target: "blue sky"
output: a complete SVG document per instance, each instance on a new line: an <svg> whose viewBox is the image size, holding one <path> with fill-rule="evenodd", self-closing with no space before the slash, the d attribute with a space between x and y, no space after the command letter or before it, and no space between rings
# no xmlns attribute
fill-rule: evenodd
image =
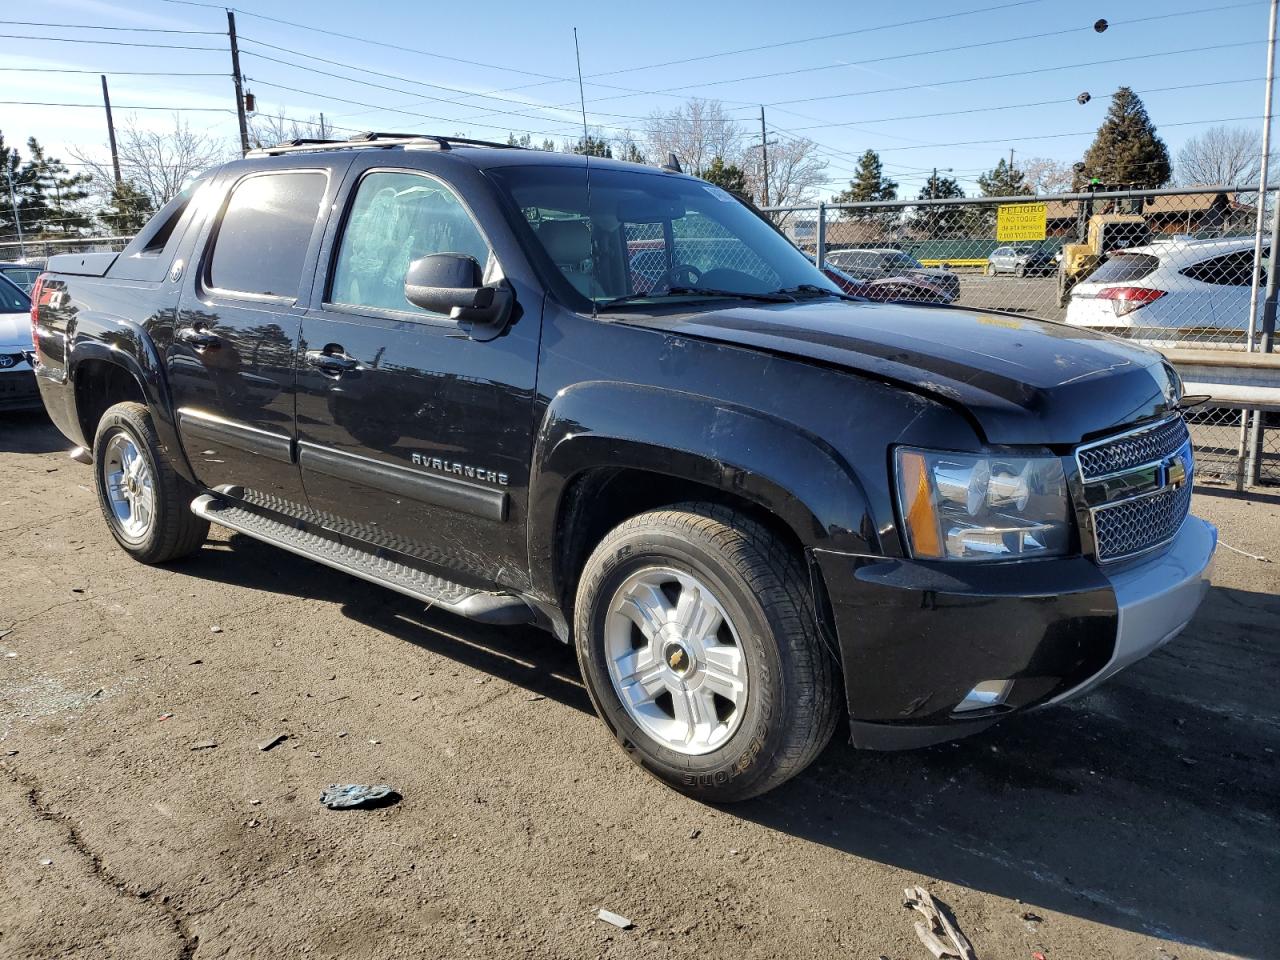
<svg viewBox="0 0 1280 960"><path fill-rule="evenodd" d="M776 137L807 136L820 144L834 192L846 182L861 150L876 148L904 194L918 191L932 166L952 168L964 186L1002 157L1078 160L1106 111L1109 93L1122 84L1138 90L1173 153L1210 120L1261 117L1268 9L1265 0L1175 0L1065 4L1059 0L977 0L964 4L931 0L900 5L811 1L802 5L746 0L726 4L511 2L448 4L244 0L237 13L245 73L263 111L304 118L320 113L343 127L458 133L503 140L511 130L562 138L581 131L572 29L579 30L589 123L612 135L692 96L718 98L756 134L761 103ZM192 127L234 143L236 127L222 7L155 0L43 0L38 4L6 4L0 20L218 32L194 35L0 24L2 33L214 48L187 50L0 38L0 67L82 69L90 74L0 71L0 100L99 104L98 70L109 73L118 126L132 115L142 125L170 124L167 112L128 107L199 107L184 115ZM11 145L33 134L65 158L70 145L106 152L101 109L0 104L0 130ZM374 87L269 61L266 56L382 85ZM212 76L129 76L117 71L206 72ZM298 29L253 14L295 21L330 33ZM1091 26L1100 16L1114 24L1100 35ZM358 36L420 51L359 42ZM1085 90L1094 98L1083 107L1074 98Z"/></svg>

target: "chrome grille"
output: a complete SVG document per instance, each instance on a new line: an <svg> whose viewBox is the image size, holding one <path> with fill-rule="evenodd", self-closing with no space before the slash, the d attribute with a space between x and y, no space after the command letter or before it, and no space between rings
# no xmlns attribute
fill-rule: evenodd
<svg viewBox="0 0 1280 960"><path fill-rule="evenodd" d="M1093 536L1095 558L1103 563L1127 558L1158 547L1174 539L1189 511L1193 484L1193 454L1188 430L1180 415L1151 426L1131 431L1078 448L1076 455L1085 496Z"/></svg>
<svg viewBox="0 0 1280 960"><path fill-rule="evenodd" d="M1078 455L1082 478L1086 481L1158 461L1175 453L1190 437L1184 420L1180 416L1146 429L1129 433L1111 440L1106 440L1081 448Z"/></svg>
<svg viewBox="0 0 1280 960"><path fill-rule="evenodd" d="M1168 541L1175 536L1189 511L1192 489L1190 482L1181 486L1097 509L1093 514L1098 558L1102 560L1114 560L1139 553Z"/></svg>

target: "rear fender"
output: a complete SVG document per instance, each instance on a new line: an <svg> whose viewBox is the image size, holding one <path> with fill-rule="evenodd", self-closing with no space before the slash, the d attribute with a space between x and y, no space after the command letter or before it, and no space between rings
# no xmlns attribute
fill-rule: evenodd
<svg viewBox="0 0 1280 960"><path fill-rule="evenodd" d="M114 315L97 314L87 311L77 317L76 330L68 351L68 367L71 383L77 383L77 373L89 362L102 362L120 367L131 376L141 390L163 448L175 468L185 479L194 482L194 476L177 432L170 395L162 361L153 341L139 323ZM92 446L93 436L83 437L86 446Z"/></svg>

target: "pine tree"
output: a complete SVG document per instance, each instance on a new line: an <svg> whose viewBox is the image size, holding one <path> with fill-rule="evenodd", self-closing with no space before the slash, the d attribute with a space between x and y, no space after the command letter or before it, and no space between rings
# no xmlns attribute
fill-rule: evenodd
<svg viewBox="0 0 1280 960"><path fill-rule="evenodd" d="M745 197L750 197L750 193L745 172L735 164L727 164L721 156L715 156L707 169L698 174L701 178L730 192Z"/></svg>
<svg viewBox="0 0 1280 960"><path fill-rule="evenodd" d="M92 218L82 207L89 194L87 189L91 178L86 174L73 174L59 158L46 156L43 146L32 136L27 142L30 157L23 171L24 191L28 199L27 211L23 211L24 229L34 234L57 234L66 235L86 231L92 226Z"/></svg>
<svg viewBox="0 0 1280 960"><path fill-rule="evenodd" d="M893 200L897 198L897 183L884 175L882 163L877 153L873 150L868 149L859 158L854 178L847 189L835 195L832 201L836 203L852 203ZM868 213L854 210L842 210L841 215L846 218L865 218Z"/></svg>
<svg viewBox="0 0 1280 960"><path fill-rule="evenodd" d="M911 229L933 236L953 236L962 230L968 214L965 206L948 206L919 206L910 220ZM954 178L938 175L935 171L918 193L918 200L965 198L965 193Z"/></svg>
<svg viewBox="0 0 1280 960"><path fill-rule="evenodd" d="M606 158L612 158L613 154L607 140L593 135L586 135L573 144L568 151L577 154Z"/></svg>
<svg viewBox="0 0 1280 960"><path fill-rule="evenodd" d="M22 226L24 237L27 233L27 214L30 204L24 188L29 175L22 162L18 147L6 147L2 131L0 134L0 240L16 240L18 231L15 221L15 204L17 216Z"/></svg>
<svg viewBox="0 0 1280 960"><path fill-rule="evenodd" d="M1159 137L1142 101L1130 88L1121 86L1113 96L1110 108L1083 160L1083 170L1078 173L1075 185L1077 189L1095 178L1107 187L1161 187L1171 179L1172 171L1168 150L1163 140Z"/></svg>
<svg viewBox="0 0 1280 960"><path fill-rule="evenodd" d="M155 210L147 195L128 179L115 186L105 208L100 215L105 227L112 235L121 236L132 235L140 231Z"/></svg>
<svg viewBox="0 0 1280 960"><path fill-rule="evenodd" d="M978 177L977 181L984 197L993 197L1030 195L1034 192L1026 183L1024 174L1002 158L992 170Z"/></svg>

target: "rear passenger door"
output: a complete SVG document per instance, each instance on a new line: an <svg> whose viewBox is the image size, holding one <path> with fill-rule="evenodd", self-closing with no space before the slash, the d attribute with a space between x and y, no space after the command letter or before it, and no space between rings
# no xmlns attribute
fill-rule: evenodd
<svg viewBox="0 0 1280 960"><path fill-rule="evenodd" d="M223 193L221 207L201 232L192 249L166 361L180 435L194 471L201 483L289 512L301 509L304 498L295 457L294 360L302 314L298 298L309 288L325 219L348 159L263 164L229 169L230 189Z"/></svg>
<svg viewBox="0 0 1280 960"><path fill-rule="evenodd" d="M309 505L335 531L444 568L466 585L521 587L528 574L524 511L532 446L533 407L542 296L505 272L471 205L484 199L475 170L455 172L450 182L428 170L387 166L383 157L361 156L337 205L343 216L330 228L323 257L328 274L318 277L303 324L298 361L299 460ZM408 303L403 292L408 263L432 253L463 253L479 262L487 283L505 275L516 291L515 320L500 337L471 340L457 322ZM450 173L449 158L426 155L423 162L434 160Z"/></svg>

